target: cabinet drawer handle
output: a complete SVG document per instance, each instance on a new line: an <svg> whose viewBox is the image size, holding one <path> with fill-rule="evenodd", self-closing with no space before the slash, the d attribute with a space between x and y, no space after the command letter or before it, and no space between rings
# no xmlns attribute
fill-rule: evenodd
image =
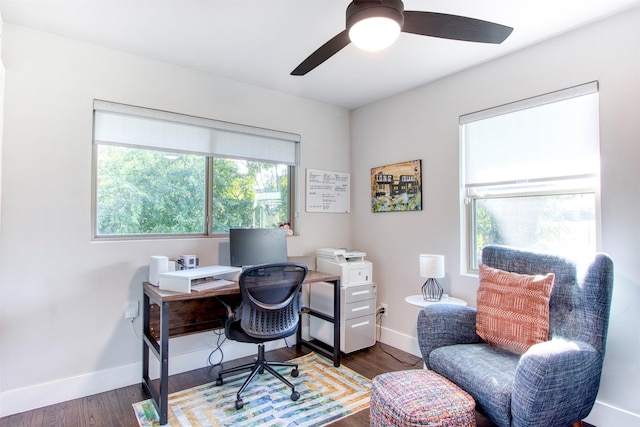
<svg viewBox="0 0 640 427"><path fill-rule="evenodd" d="M350 327L354 328L362 326L365 326L369 324L369 321L364 321L366 322L356 323L358 324L354 324Z"/></svg>
<svg viewBox="0 0 640 427"><path fill-rule="evenodd" d="M363 306L355 308L354 307L351 311L353 312L365 310L369 309L370 306L368 304L367 306Z"/></svg>
<svg viewBox="0 0 640 427"><path fill-rule="evenodd" d="M353 296L367 294L370 292L367 290L363 290L365 291L357 291L352 293L351 295Z"/></svg>

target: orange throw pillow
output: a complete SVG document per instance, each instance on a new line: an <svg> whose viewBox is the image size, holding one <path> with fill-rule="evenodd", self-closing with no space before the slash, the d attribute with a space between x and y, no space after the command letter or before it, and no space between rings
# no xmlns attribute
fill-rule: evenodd
<svg viewBox="0 0 640 427"><path fill-rule="evenodd" d="M555 278L553 272L545 275L526 275L508 272L480 264L480 283L477 295L477 309L476 332L484 340L491 345L519 354L526 352L531 345L548 340L549 328L549 301Z"/></svg>

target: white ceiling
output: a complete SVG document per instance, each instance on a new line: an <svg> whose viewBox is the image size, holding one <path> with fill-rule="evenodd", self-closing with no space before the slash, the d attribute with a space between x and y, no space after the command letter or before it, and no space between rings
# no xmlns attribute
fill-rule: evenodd
<svg viewBox="0 0 640 427"><path fill-rule="evenodd" d="M429 11L463 15L514 27L512 35L500 46L439 39L402 33L396 44L381 53L365 53L350 45L305 76L291 76L290 72L315 49L344 29L347 0L46 0L0 0L0 12L5 22L42 30L263 87L352 109L416 87L640 4L640 0L405 0L405 10Z"/></svg>

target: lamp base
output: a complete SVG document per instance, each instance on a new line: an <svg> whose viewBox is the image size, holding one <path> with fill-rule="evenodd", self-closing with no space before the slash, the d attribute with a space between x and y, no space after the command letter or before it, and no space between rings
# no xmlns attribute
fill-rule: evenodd
<svg viewBox="0 0 640 427"><path fill-rule="evenodd" d="M425 282L421 288L423 297L425 301L436 302L441 300L443 293L443 288L435 278L428 278Z"/></svg>

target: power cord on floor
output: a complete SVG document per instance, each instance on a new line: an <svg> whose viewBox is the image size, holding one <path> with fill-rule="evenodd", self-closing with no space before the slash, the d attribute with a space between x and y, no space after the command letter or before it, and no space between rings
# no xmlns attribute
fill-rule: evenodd
<svg viewBox="0 0 640 427"><path fill-rule="evenodd" d="M382 351L386 354L390 356L398 362L404 366L409 367L414 367L423 362L421 358L416 361L417 362L412 363L401 360L399 358L392 354L384 348L385 344L380 341L381 336L382 322L382 313L377 313L378 330L378 334L377 343Z"/></svg>
<svg viewBox="0 0 640 427"><path fill-rule="evenodd" d="M224 330L214 330L213 332L216 337L216 342L215 346L208 356L208 363L210 367L214 367L219 366L223 363L224 359L224 354L222 349L222 345L226 342L227 339ZM217 363L213 363L212 360L213 355L218 352L220 353L219 360Z"/></svg>
<svg viewBox="0 0 640 427"><path fill-rule="evenodd" d="M221 366L224 360L224 353L222 349L223 344L226 342L227 338L224 329L217 329L212 331L217 338L215 346L209 355L208 359L208 363L210 368L214 368L218 366L222 367ZM225 301L219 297L215 298L225 307L226 311L227 319L231 319L233 315L233 311L229 304ZM219 360L217 363L213 363L212 360L213 355L218 352L220 353Z"/></svg>

